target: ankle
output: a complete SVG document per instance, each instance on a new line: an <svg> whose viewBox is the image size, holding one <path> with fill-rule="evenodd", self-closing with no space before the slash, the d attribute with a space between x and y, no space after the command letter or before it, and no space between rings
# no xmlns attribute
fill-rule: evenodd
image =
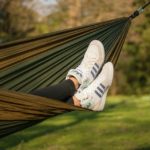
<svg viewBox="0 0 150 150"><path fill-rule="evenodd" d="M79 83L77 79L75 77L71 76L72 77L68 77L70 78L68 79L72 81L74 85L76 90L79 88Z"/></svg>
<svg viewBox="0 0 150 150"><path fill-rule="evenodd" d="M74 96L73 95L72 99L75 106L77 106L81 107L81 104L79 100Z"/></svg>

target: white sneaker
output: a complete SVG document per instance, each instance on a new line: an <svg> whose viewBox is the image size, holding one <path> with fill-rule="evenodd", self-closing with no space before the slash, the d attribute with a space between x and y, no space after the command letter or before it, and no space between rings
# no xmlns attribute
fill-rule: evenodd
<svg viewBox="0 0 150 150"><path fill-rule="evenodd" d="M99 41L97 40L93 40L90 44L88 48L80 65L75 69L71 69L68 73L66 78L67 80L70 76L74 76L82 86L80 86L80 90L85 88L95 79L98 74L103 63L104 63L105 53L103 44Z"/></svg>
<svg viewBox="0 0 150 150"><path fill-rule="evenodd" d="M104 109L106 97L110 86L111 86L113 78L113 71L114 73L113 64L110 62L109 62L104 65L102 70L101 72L95 80L86 88L82 91L78 91L75 95L75 96L79 101L80 99L81 106L84 108L90 109L96 111L102 111Z"/></svg>

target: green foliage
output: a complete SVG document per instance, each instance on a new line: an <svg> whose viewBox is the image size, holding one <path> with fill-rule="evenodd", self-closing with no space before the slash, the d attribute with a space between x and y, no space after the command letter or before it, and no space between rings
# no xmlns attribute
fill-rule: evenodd
<svg viewBox="0 0 150 150"><path fill-rule="evenodd" d="M0 15L0 34L0 38L3 42L17 39L22 38L26 36L33 30L34 30L34 20L35 16L34 12L29 10L22 5L22 1L18 0L14 1L11 1L7 0L3 2L1 7L0 8L0 14L2 14L4 15ZM31 21L32 19L32 23Z"/></svg>
<svg viewBox="0 0 150 150"><path fill-rule="evenodd" d="M137 25L133 30L135 30L134 32L140 37L138 41L139 42L128 42L125 48L127 50L126 52L128 56L127 60L128 62L129 63L124 62L122 63L126 63L126 64L125 68L121 67L120 68L126 76L127 76L126 81L127 82L129 87L126 88L123 92L127 94L127 93L131 93L140 94L149 93L150 89L150 75L149 77L150 71L150 35L150 16L150 10L145 10L145 12L142 17L143 21L142 24Z"/></svg>

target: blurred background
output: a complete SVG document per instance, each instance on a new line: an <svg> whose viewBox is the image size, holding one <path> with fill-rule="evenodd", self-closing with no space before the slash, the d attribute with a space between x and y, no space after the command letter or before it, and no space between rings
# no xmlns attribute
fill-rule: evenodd
<svg viewBox="0 0 150 150"><path fill-rule="evenodd" d="M124 16L128 16L137 8L148 1L146 0L127 0L129 1L121 0L123 1L117 0L77 0L0 0L0 43L27 37L39 35L50 32L60 30L77 26L87 24L104 21ZM116 69L115 78L113 85L110 93L114 95L119 94L148 94L150 91L150 41L150 10L148 7L144 13L133 21L132 25L130 30L125 44Z"/></svg>
<svg viewBox="0 0 150 150"><path fill-rule="evenodd" d="M110 93L111 97L108 106L109 109L98 117L95 113L86 113L81 115L80 113L73 113L63 117L50 122L51 125L49 129L49 123L47 122L38 126L34 129L35 133L33 133L33 128L6 139L0 142L0 150L11 149L23 150L30 149L58 150L76 149L78 144L79 145L78 149L82 148L87 145L87 149L104 149L133 149L146 150L150 149L150 139L149 141L150 133L149 129L150 121L150 112L149 110L150 102L150 26L150 7L145 10L146 11L133 21L130 29L116 68L114 81ZM143 5L147 0L92 0L0 0L0 44L17 39L39 35L82 25L90 24L130 15L133 11ZM91 119L91 121L96 120L103 123L98 125L98 129L93 131L92 134L96 134L91 141L89 134L84 133L84 137L89 137L89 139L83 139L83 135L80 135L84 129L85 133L85 123L89 129L94 128L95 129L96 124L89 124L86 119L87 118ZM97 136L96 135L101 130L102 136L106 137L99 141ZM77 134L71 135L72 130L75 130ZM66 138L65 134L66 132L70 133L69 137ZM114 138L108 140L109 133ZM75 126L77 122L81 122L80 126ZM98 140L99 145L92 141ZM136 139L138 132L140 140ZM82 144L78 141L79 139L84 141ZM126 145L126 148L122 148L122 144ZM119 124L113 124L120 120ZM108 147L112 144L115 147ZM123 134L119 136L118 132ZM50 133L50 135L45 135L46 133ZM57 142L54 145L55 138ZM119 142L119 146L117 146L117 141ZM111 120L107 119L112 116ZM58 140L60 136L62 140ZM51 143L48 139L52 139ZM119 97L118 95L125 95ZM137 120L142 118L144 120ZM75 139L72 137L76 135ZM129 133L133 134L132 137ZM67 129L65 127L67 123ZM27 142L27 145L23 144ZM91 147L88 147L90 143ZM61 131L57 129L62 129Z"/></svg>

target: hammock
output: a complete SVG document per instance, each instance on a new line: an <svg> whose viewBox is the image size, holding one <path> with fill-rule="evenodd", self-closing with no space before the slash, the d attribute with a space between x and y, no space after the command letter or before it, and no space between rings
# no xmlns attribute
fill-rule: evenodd
<svg viewBox="0 0 150 150"><path fill-rule="evenodd" d="M100 23L78 27L66 30L55 32L48 34L36 37L29 38L8 43L0 45L0 70L1 68L0 79L1 86L0 93L0 138L38 123L48 118L53 117L57 115L75 110L79 110L81 111L86 109L73 106L59 101L33 95L27 94L31 91L35 89L45 87L54 84L58 83L64 79L66 74L69 69L75 67L82 59L88 45L91 41L95 39L99 40L103 42L105 48L106 58L105 62L110 61L116 64L131 23L132 19L139 15L147 5L148 6L150 2L144 5L144 6L137 10L129 17L124 17Z"/></svg>

